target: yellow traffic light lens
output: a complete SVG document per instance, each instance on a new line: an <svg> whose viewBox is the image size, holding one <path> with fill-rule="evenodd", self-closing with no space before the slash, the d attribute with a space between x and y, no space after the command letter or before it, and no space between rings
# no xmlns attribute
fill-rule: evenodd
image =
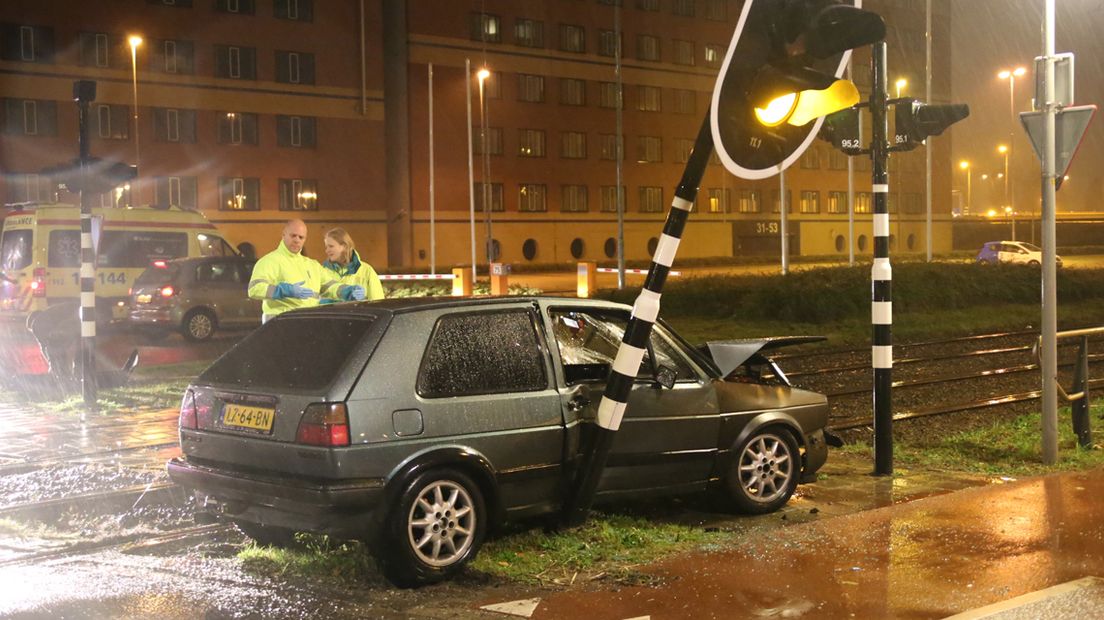
<svg viewBox="0 0 1104 620"><path fill-rule="evenodd" d="M754 110L756 118L760 123L768 127L774 127L780 125L788 120L797 107L798 101L798 93L790 93L785 95L778 97L771 101L764 108L756 107Z"/></svg>
<svg viewBox="0 0 1104 620"><path fill-rule="evenodd" d="M860 101L860 95L854 84L847 80L837 80L829 88L822 90L807 90L801 92L794 110L787 120L789 124L796 126L803 126L817 118L852 107Z"/></svg>

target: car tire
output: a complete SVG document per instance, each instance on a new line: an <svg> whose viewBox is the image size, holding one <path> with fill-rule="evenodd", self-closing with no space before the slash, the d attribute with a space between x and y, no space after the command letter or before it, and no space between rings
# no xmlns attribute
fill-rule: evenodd
<svg viewBox="0 0 1104 620"><path fill-rule="evenodd" d="M416 477L406 485L389 515L377 544L377 558L386 577L398 587L416 587L449 579L459 572L478 552L487 528L487 513L480 488L466 475L455 470L431 470Z"/></svg>
<svg viewBox="0 0 1104 620"><path fill-rule="evenodd" d="M195 342L205 341L211 338L216 328L216 319L212 313L203 309L194 309L186 314L182 322L181 329L181 333L187 340Z"/></svg>
<svg viewBox="0 0 1104 620"><path fill-rule="evenodd" d="M296 531L284 527L270 526L246 522L234 522L239 531L261 546L281 548L292 548L297 546L295 538Z"/></svg>
<svg viewBox="0 0 1104 620"><path fill-rule="evenodd" d="M739 511L749 514L764 514L776 511L788 502L794 491L799 480L801 468L800 455L797 444L790 433L778 427L769 427L756 431L738 445L733 452L726 482L730 496Z"/></svg>

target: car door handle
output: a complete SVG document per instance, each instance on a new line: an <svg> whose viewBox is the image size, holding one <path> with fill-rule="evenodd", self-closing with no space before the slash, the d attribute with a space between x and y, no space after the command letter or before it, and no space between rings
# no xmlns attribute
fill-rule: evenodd
<svg viewBox="0 0 1104 620"><path fill-rule="evenodd" d="M576 413L580 412L590 405L591 401L588 397L581 395L577 395L570 400L567 405L569 411Z"/></svg>

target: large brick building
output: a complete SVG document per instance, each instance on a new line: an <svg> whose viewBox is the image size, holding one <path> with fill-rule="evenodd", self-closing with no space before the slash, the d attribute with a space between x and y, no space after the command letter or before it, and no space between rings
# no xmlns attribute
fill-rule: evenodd
<svg viewBox="0 0 1104 620"><path fill-rule="evenodd" d="M53 199L57 186L38 172L76 156L76 108L70 96L74 79L96 79L100 89L92 114L93 154L140 165L140 177L128 191L98 198L104 204L169 204L201 210L235 242L250 241L262 250L275 244L280 223L294 213L311 225L310 253L320 255L321 231L334 224L349 227L368 260L381 266L428 266L430 258L430 101L432 97L434 224L439 268L471 261L471 202L474 193L477 257L485 261L486 204L502 260L513 263L606 260L615 255L618 151L624 154L622 180L627 258L647 258L698 128L708 108L713 82L740 14L738 0L626 0L535 0L8 0L0 5L0 95L2 99L1 192L6 202ZM703 257L778 252L778 179L750 183L734 177L716 163L707 171L681 256ZM847 158L819 141L786 175L793 252L847 256ZM892 158L890 203L897 251L924 250L924 150ZM909 92L920 92L924 73L924 16L921 4L883 0L866 4L887 16L891 78L906 77ZM946 135L936 143L933 199L937 250L949 248L951 149ZM949 99L948 1L935 0L935 100ZM869 164L856 158L856 250L870 252ZM618 27L621 32L622 127L618 141ZM856 83L868 84L867 53L855 58ZM141 35L133 66L127 36ZM478 69L488 69L480 106ZM469 152L476 188L469 192ZM137 78L137 126L133 117Z"/></svg>

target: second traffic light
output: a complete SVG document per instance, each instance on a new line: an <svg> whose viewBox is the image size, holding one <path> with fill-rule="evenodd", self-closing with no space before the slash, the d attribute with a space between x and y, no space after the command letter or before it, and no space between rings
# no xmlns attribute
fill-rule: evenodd
<svg viewBox="0 0 1104 620"><path fill-rule="evenodd" d="M922 144L929 136L940 135L951 125L970 116L968 104L927 104L912 100L896 100L894 138L892 148L897 151L911 150Z"/></svg>

